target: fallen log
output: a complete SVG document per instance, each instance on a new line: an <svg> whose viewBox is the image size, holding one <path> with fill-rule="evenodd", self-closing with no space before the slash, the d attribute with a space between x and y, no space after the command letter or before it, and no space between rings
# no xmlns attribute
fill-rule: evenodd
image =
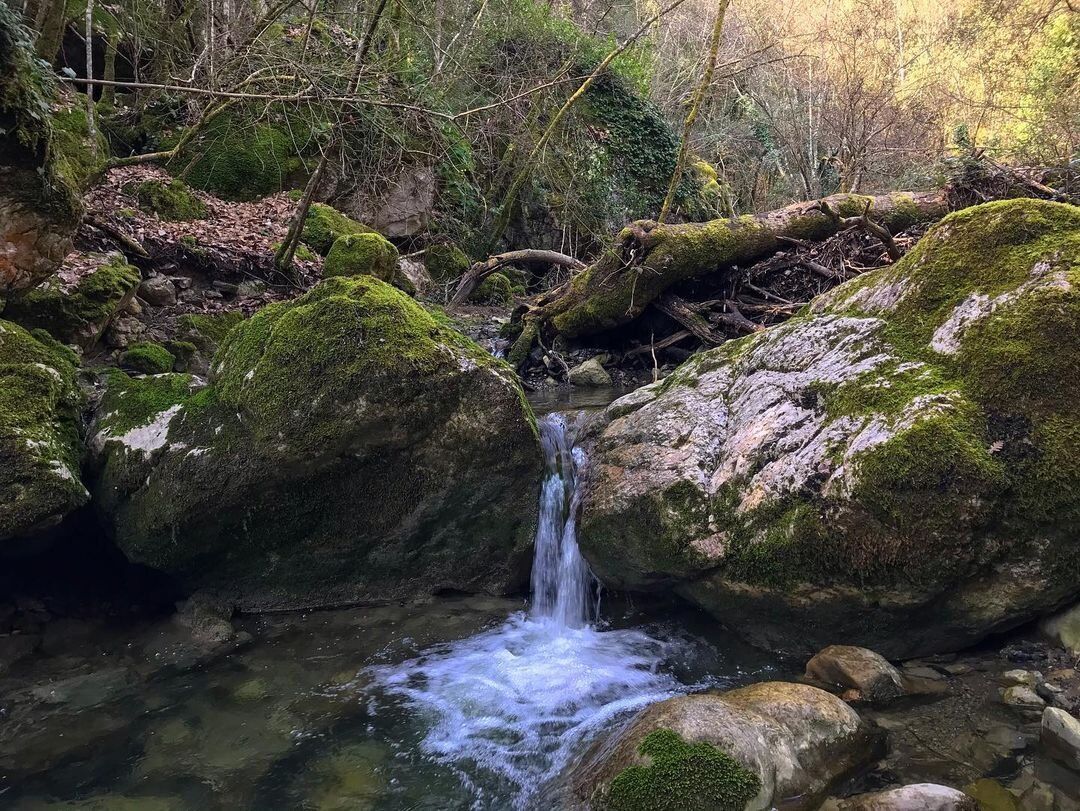
<svg viewBox="0 0 1080 811"><path fill-rule="evenodd" d="M863 218L886 227L891 235L920 222L937 220L949 211L944 191L888 194L871 197L851 194L833 195L821 201L798 203L776 211L702 223L662 225L649 221L635 222L622 231L615 246L579 274L555 296L535 305L524 317L524 327L510 354L511 361L525 358L540 331L576 338L607 331L636 319L674 284L769 257L793 240L808 243L820 242L852 224L845 220Z"/></svg>
<svg viewBox="0 0 1080 811"><path fill-rule="evenodd" d="M533 263L583 269L585 264L573 257L555 251L536 249L524 249L496 255L481 262L474 263L461 278L450 301L450 306L456 306L465 303L479 284L498 269L511 264L529 264Z"/></svg>

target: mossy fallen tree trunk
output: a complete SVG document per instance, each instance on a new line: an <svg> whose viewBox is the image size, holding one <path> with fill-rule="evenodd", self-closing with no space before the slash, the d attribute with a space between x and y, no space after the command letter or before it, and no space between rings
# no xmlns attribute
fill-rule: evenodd
<svg viewBox="0 0 1080 811"><path fill-rule="evenodd" d="M766 258L794 241L815 242L827 239L864 216L894 234L919 222L938 220L949 211L944 191L873 195L837 194L820 201L800 203L767 213L701 223L662 225L649 221L634 222L619 234L616 245L562 288L539 299L525 317L524 329L509 354L512 363L523 361L540 333L555 333L571 339L603 332L633 321L674 284Z"/></svg>

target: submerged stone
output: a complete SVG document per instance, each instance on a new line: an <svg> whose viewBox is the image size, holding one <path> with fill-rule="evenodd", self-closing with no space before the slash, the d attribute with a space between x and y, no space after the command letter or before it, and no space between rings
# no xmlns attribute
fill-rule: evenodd
<svg viewBox="0 0 1080 811"><path fill-rule="evenodd" d="M328 279L295 301L271 305L227 332L213 363L210 387L195 391L187 375L163 375L136 381L114 372L98 411L93 445L96 505L128 558L173 575L187 588L222 594L244 609L324 605L404 598L446 590L504 593L520 588L526 575L541 463L535 424L511 369L463 336L440 324L407 297L372 276Z"/></svg>
<svg viewBox="0 0 1080 811"><path fill-rule="evenodd" d="M862 644L893 658L959 648L1054 609L1080 594L1080 547L1074 530L1080 520L1080 474L1074 459L1080 438L1080 210L1064 204L1010 199L947 216L898 264L857 278L816 299L804 314L782 325L695 356L665 379L611 405L597 423L581 526L581 548L602 580L616 589L674 589L759 645L805 655L831 643Z"/></svg>

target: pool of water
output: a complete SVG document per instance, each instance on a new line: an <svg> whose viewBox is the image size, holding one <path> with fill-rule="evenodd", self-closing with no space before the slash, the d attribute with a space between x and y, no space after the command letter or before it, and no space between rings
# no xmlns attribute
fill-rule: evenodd
<svg viewBox="0 0 1080 811"><path fill-rule="evenodd" d="M48 763L52 743L55 763L34 777L0 780L0 807L32 811L57 808L237 811L241 809L506 809L551 807L539 798L598 731L611 729L641 704L693 686L726 686L776 675L774 660L719 633L710 619L677 605L643 607L609 601L597 626L562 632L528 616L523 601L478 597L438 599L425 605L249 617L237 624L256 638L251 646L210 667L143 684L130 694L42 714L40 735L21 755ZM87 646L105 645L108 629L97 629ZM3 743L16 751L31 742L14 735ZM116 661L110 656L104 679L113 678Z"/></svg>

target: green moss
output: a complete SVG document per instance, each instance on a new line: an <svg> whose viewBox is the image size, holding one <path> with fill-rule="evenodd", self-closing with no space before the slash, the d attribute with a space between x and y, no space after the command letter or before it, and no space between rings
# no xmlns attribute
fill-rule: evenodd
<svg viewBox="0 0 1080 811"><path fill-rule="evenodd" d="M324 264L324 277L370 275L389 283L394 277L399 257L397 249L381 235L374 233L361 233L342 236L335 240Z"/></svg>
<svg viewBox="0 0 1080 811"><path fill-rule="evenodd" d="M429 246L425 251L424 257L426 269L433 280L441 285L459 279L469 268L471 264L468 256L456 245L452 243L438 243Z"/></svg>
<svg viewBox="0 0 1080 811"><path fill-rule="evenodd" d="M28 328L42 328L61 341L88 347L96 341L117 312L131 297L141 281L141 275L137 268L127 264L120 255L113 255L92 272L81 278L73 289L65 290L55 277L9 301L5 313L8 318Z"/></svg>
<svg viewBox="0 0 1080 811"><path fill-rule="evenodd" d="M195 144L191 145L182 157L185 166L182 175L191 186L228 199L249 200L284 189L289 174L299 169L301 164L292 138L276 126L264 123L245 123L225 113L215 119Z"/></svg>
<svg viewBox="0 0 1080 811"><path fill-rule="evenodd" d="M108 156L108 147L103 136L99 132L93 142L90 138L86 111L79 103L53 111L54 136L53 143L58 171L77 188L83 189L89 186L91 182L103 169Z"/></svg>
<svg viewBox="0 0 1080 811"><path fill-rule="evenodd" d="M133 192L144 210L156 214L162 221L191 221L205 218L208 213L206 205L194 195L188 186L175 178L167 183L159 180L149 180L138 184Z"/></svg>
<svg viewBox="0 0 1080 811"><path fill-rule="evenodd" d="M329 254L334 243L340 236L377 233L372 229L350 218L329 205L322 203L312 203L306 217L302 234L302 241L320 255L325 256Z"/></svg>
<svg viewBox="0 0 1080 811"><path fill-rule="evenodd" d="M647 734L638 751L651 760L648 766L630 766L614 778L603 806L608 811L740 811L761 789L760 777L708 742L688 743L675 731L660 729Z"/></svg>
<svg viewBox="0 0 1080 811"><path fill-rule="evenodd" d="M113 369L105 372L106 390L99 408L100 415L97 428L105 431L112 436L119 436L133 429L148 425L157 415L171 407L187 403L192 397L192 376L185 374L162 374L134 379L122 371Z"/></svg>
<svg viewBox="0 0 1080 811"><path fill-rule="evenodd" d="M230 331L245 319L241 311L225 311L214 314L184 314L177 319L177 340L190 343L201 352L212 355Z"/></svg>
<svg viewBox="0 0 1080 811"><path fill-rule="evenodd" d="M86 502L87 494L79 479L81 445L78 429L78 415L82 400L75 382L75 368L70 353L50 340L40 341L22 328L8 321L0 321L0 540L41 529L55 522L70 510Z"/></svg>
<svg viewBox="0 0 1080 811"><path fill-rule="evenodd" d="M229 333L215 358L213 384L222 401L250 415L250 427L270 438L283 426L296 422L295 414L311 412L313 405L352 402L352 392L373 389L373 380L385 379L390 386L399 388L401 379L415 379L438 370L448 361L443 346L462 348L476 365L498 368L508 375L510 369L461 334L447 328L404 294L370 275L329 278L295 301L269 305ZM313 420L307 442L335 442L336 419Z"/></svg>
<svg viewBox="0 0 1080 811"><path fill-rule="evenodd" d="M469 297L470 301L478 303L505 306L512 304L514 293L513 284L506 275L497 272L491 274L481 282Z"/></svg>
<svg viewBox="0 0 1080 811"><path fill-rule="evenodd" d="M162 374L172 371L176 358L169 350L159 344L148 342L140 342L133 345L119 356L119 364L122 369L150 375Z"/></svg>
<svg viewBox="0 0 1080 811"><path fill-rule="evenodd" d="M298 243L294 252L294 257L303 261L317 261L318 255L303 243ZM275 254L281 248L281 243L275 243L272 247Z"/></svg>

